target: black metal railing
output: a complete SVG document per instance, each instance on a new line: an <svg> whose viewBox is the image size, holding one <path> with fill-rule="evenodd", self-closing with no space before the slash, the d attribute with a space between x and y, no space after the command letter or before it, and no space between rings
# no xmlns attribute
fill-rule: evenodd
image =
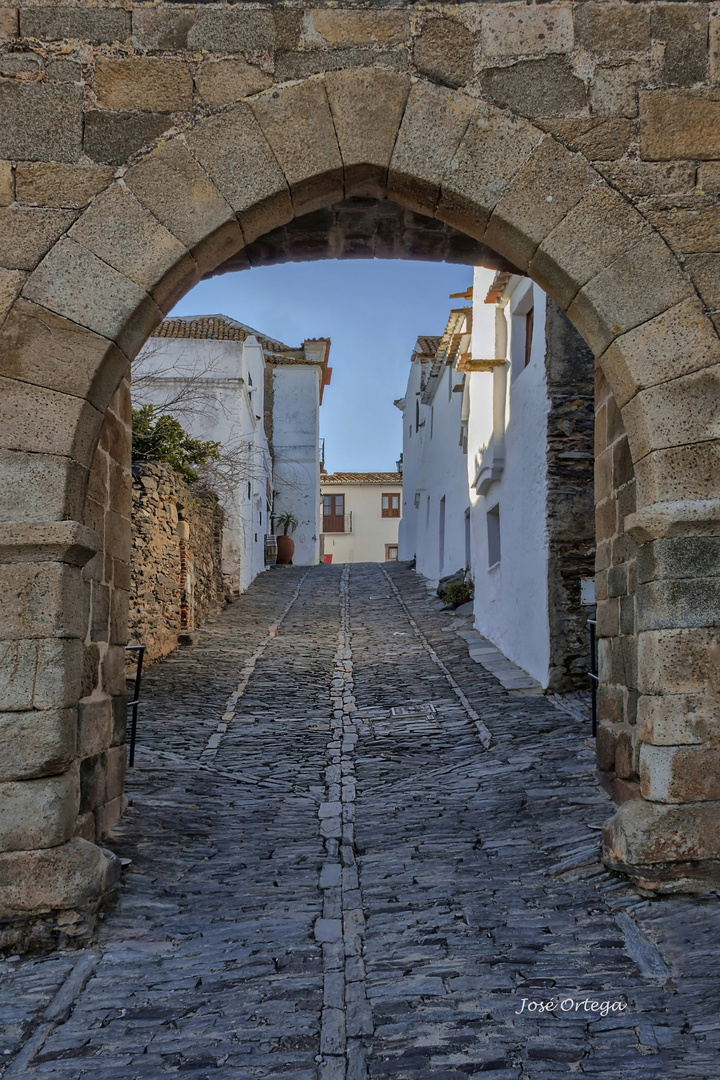
<svg viewBox="0 0 720 1080"><path fill-rule="evenodd" d="M137 653L137 663L135 675L133 697L127 704L128 708L132 708L132 714L130 732L129 757L128 767L134 767L135 750L137 730L138 708L140 701L140 696L143 662L146 646L141 644L126 646L126 651Z"/></svg>
<svg viewBox="0 0 720 1080"><path fill-rule="evenodd" d="M597 732L597 697L599 681L598 668L597 635L596 631L597 623L596 619L588 619L587 624L589 628L590 642L590 669L588 676L590 680L591 694L591 704L592 736L595 737Z"/></svg>

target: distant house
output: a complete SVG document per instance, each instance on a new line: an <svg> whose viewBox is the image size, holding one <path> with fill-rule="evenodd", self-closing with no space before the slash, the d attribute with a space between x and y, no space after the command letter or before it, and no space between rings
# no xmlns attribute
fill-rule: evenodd
<svg viewBox="0 0 720 1080"><path fill-rule="evenodd" d="M319 492L320 488L319 411L324 387L330 380L328 339L309 340L294 349L223 314L167 318L161 323L138 358L133 372L139 397L178 416L186 430L195 437L220 441L223 458L216 469L218 493L227 517L224 533L223 572L228 594L243 592L264 567L264 535L274 532L274 519L285 511L292 511L300 523L295 533L295 565L314 565L319 561L320 541Z"/></svg>
<svg viewBox="0 0 720 1080"><path fill-rule="evenodd" d="M401 519L402 477L400 473L345 473L323 474L321 478L322 526L322 555L325 562L345 563L394 561L398 558L398 528Z"/></svg>

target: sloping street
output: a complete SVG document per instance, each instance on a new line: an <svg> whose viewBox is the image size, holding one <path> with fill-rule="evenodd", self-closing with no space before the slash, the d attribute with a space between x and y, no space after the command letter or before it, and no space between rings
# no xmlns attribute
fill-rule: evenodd
<svg viewBox="0 0 720 1080"><path fill-rule="evenodd" d="M0 961L0 1076L43 1078L237 1080L458 1080L485 1072L497 1080L554 1080L567 1074L611 1080L717 1080L720 1045L719 995L713 958L720 946L717 897L643 898L599 861L600 828L612 807L596 784L589 730L546 698L512 695L469 657L466 642L446 629L449 616L430 605L422 579L399 563L268 571L187 646L149 670L144 681L136 766L129 774L130 805L109 844L126 863L122 887L90 948Z"/></svg>

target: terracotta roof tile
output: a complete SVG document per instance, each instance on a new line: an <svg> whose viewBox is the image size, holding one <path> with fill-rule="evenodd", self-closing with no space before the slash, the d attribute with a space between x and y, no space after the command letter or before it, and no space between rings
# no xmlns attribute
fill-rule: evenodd
<svg viewBox="0 0 720 1080"><path fill-rule="evenodd" d="M321 474L321 487L325 484L402 484L402 474L395 472L360 473L350 472L337 472L332 474Z"/></svg>
<svg viewBox="0 0 720 1080"><path fill-rule="evenodd" d="M306 354L303 348L293 348L223 314L173 317L164 319L151 336L159 338L205 340L222 340L244 342L248 336L255 336L261 345L267 362L273 364L305 364L320 365L322 361Z"/></svg>

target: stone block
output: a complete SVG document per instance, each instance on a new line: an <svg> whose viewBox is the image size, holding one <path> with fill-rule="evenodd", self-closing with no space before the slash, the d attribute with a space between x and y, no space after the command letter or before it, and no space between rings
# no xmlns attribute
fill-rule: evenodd
<svg viewBox="0 0 720 1080"><path fill-rule="evenodd" d="M412 57L415 66L421 74L455 88L463 86L473 77L476 37L463 23L447 18L429 18L424 24L420 33L414 40Z"/></svg>
<svg viewBox="0 0 720 1080"><path fill-rule="evenodd" d="M638 392L623 409L623 416L633 450L633 456L637 459L655 449L714 439L718 433L718 403L720 392L720 365L674 379L670 388L664 383Z"/></svg>
<svg viewBox="0 0 720 1080"><path fill-rule="evenodd" d="M116 587L112 590L111 605L110 634L111 643L119 645L126 645L128 638L129 595L127 591Z"/></svg>
<svg viewBox="0 0 720 1080"><path fill-rule="evenodd" d="M0 377L0 444L12 449L69 456L74 455L81 464L88 466L102 421L99 411L82 399L16 380Z"/></svg>
<svg viewBox="0 0 720 1080"><path fill-rule="evenodd" d="M26 912L42 912L74 908L97 900L119 883L120 861L110 852L79 838L73 838L66 843L52 848L30 851L21 851L0 855L0 917Z"/></svg>
<svg viewBox="0 0 720 1080"><path fill-rule="evenodd" d="M13 304L18 296L27 277L26 273L22 271L0 270L0 327L7 316Z"/></svg>
<svg viewBox="0 0 720 1080"><path fill-rule="evenodd" d="M154 112L133 112L127 111L117 112L100 109L93 110L89 109L85 114L84 137L83 143L86 154L96 162L118 165L122 164L140 149L151 144L172 124L167 114Z"/></svg>
<svg viewBox="0 0 720 1080"><path fill-rule="evenodd" d="M321 45L393 45L402 43L411 33L407 11L387 9L356 10L316 9L306 12L303 19L302 39L305 48Z"/></svg>
<svg viewBox="0 0 720 1080"><path fill-rule="evenodd" d="M158 221L125 186L114 185L96 199L71 230L70 236L111 266L144 288L163 312L170 310L180 296L199 280L200 274L194 262L178 239L164 228Z"/></svg>
<svg viewBox="0 0 720 1080"><path fill-rule="evenodd" d="M636 592L637 631L682 628L699 628L720 625L720 591L717 577L698 577L686 579L664 579L638 584Z"/></svg>
<svg viewBox="0 0 720 1080"><path fill-rule="evenodd" d="M112 696L125 694L126 684L125 661L126 657L124 647L110 644L103 656L102 669L102 690Z"/></svg>
<svg viewBox="0 0 720 1080"><path fill-rule="evenodd" d="M590 108L596 116L609 116L636 117L638 112L637 93L640 87L652 81L650 65L646 63L631 62L623 64L596 67L589 93Z"/></svg>
<svg viewBox="0 0 720 1080"><path fill-rule="evenodd" d="M44 69L40 57L32 53L5 53L0 58L0 76L12 78L16 76L36 75Z"/></svg>
<svg viewBox="0 0 720 1080"><path fill-rule="evenodd" d="M644 743L640 751L640 774L641 792L645 799L658 803L681 803L720 799L720 749L706 746L661 746Z"/></svg>
<svg viewBox="0 0 720 1080"><path fill-rule="evenodd" d="M327 74L325 81L327 94L344 168L345 196L382 196L387 188L387 173L410 88L409 77L382 70L353 69Z"/></svg>
<svg viewBox="0 0 720 1080"><path fill-rule="evenodd" d="M105 414L99 445L115 462L124 462L128 460L130 455L130 441L131 435L127 424L117 416L114 411L108 409ZM104 502L103 509L107 509Z"/></svg>
<svg viewBox="0 0 720 1080"><path fill-rule="evenodd" d="M720 91L716 89L695 89L691 90L653 90L641 91L639 95L641 126L641 156L644 160L671 161L677 159L689 159L712 160L720 158Z"/></svg>
<svg viewBox="0 0 720 1080"><path fill-rule="evenodd" d="M96 63L93 88L99 105L113 110L144 110L154 112L172 112L191 108L193 100L193 78L187 65L183 60L140 57L113 59L100 57Z"/></svg>
<svg viewBox="0 0 720 1080"><path fill-rule="evenodd" d="M15 378L26 383L46 386L50 389L79 398L85 398L98 409L104 409L114 388L127 368L127 359L117 347L106 339L46 309L20 298L0 332L0 375Z"/></svg>
<svg viewBox="0 0 720 1080"><path fill-rule="evenodd" d="M32 209L15 205L0 208L0 265L10 269L33 270L56 240L66 231L77 215L74 211L50 209Z"/></svg>
<svg viewBox="0 0 720 1080"><path fill-rule="evenodd" d="M639 738L644 742L656 745L688 745L705 743L712 733L717 741L716 722L719 704L704 693L682 694L642 695L639 700L637 717Z"/></svg>
<svg viewBox="0 0 720 1080"><path fill-rule="evenodd" d="M579 289L641 240L652 235L650 227L636 210L618 193L599 183L571 209L562 221L540 245L529 266L529 271L534 280L551 295L563 309L567 309Z"/></svg>
<svg viewBox="0 0 720 1080"><path fill-rule="evenodd" d="M609 725L601 722L597 728L595 752L598 767L605 771L611 771L614 767L616 739L616 730L615 725Z"/></svg>
<svg viewBox="0 0 720 1080"><path fill-rule="evenodd" d="M37 38L43 41L76 40L91 44L102 44L125 40L129 37L131 25L130 12L121 8L92 8L39 6L23 8L20 13L20 30L23 37Z"/></svg>
<svg viewBox="0 0 720 1080"><path fill-rule="evenodd" d="M613 53L620 51L641 52L649 50L651 43L650 14L646 5L609 2L602 0L590 0L575 7L574 18L576 44L589 52L598 54Z"/></svg>
<svg viewBox="0 0 720 1080"><path fill-rule="evenodd" d="M93 581L91 589L91 615L90 634L91 640L96 642L107 641L109 632L110 599L109 586Z"/></svg>
<svg viewBox="0 0 720 1080"><path fill-rule="evenodd" d="M115 694L112 698L113 730L111 745L114 746L122 745L124 751L128 719L127 694Z"/></svg>
<svg viewBox="0 0 720 1080"><path fill-rule="evenodd" d="M82 151L82 88L77 86L54 85L24 81L0 80L0 114L4 118L0 131L0 159L69 162L77 161Z"/></svg>
<svg viewBox="0 0 720 1080"><path fill-rule="evenodd" d="M638 504L641 508L652 503L663 503L684 500L717 500L717 477L720 473L720 441L691 444L652 452L636 463L635 467L638 490Z"/></svg>
<svg viewBox="0 0 720 1080"><path fill-rule="evenodd" d="M94 811L106 802L106 780L105 753L99 754L85 758L81 762L79 767L80 785L79 812L84 813Z"/></svg>
<svg viewBox="0 0 720 1080"><path fill-rule="evenodd" d="M266 10L250 9L243 5L227 9L206 9L197 11L195 22L187 37L188 48L194 52L205 51L229 54L239 53L252 54L270 54L274 51L276 42L275 27L272 12Z"/></svg>
<svg viewBox="0 0 720 1080"><path fill-rule="evenodd" d="M488 95L500 106L506 106L519 114L530 118L573 115L586 107L586 90L584 82L574 74L568 62L562 57L552 56L542 60L523 60L506 67L486 68L479 77L483 92Z"/></svg>
<svg viewBox="0 0 720 1080"><path fill-rule="evenodd" d="M82 80L82 67L80 63L74 60L63 57L46 62L46 77L50 82L65 83L80 83Z"/></svg>
<svg viewBox="0 0 720 1080"><path fill-rule="evenodd" d="M598 357L615 337L695 295L693 288L682 274L674 257L657 234L652 234L638 243L590 281L581 289L567 311L568 316ZM649 291L641 277L650 274L655 287ZM634 460L639 456L631 436Z"/></svg>
<svg viewBox="0 0 720 1080"><path fill-rule="evenodd" d="M691 860L716 859L720 857L720 804L714 802L677 806L650 802L641 798L624 803L603 830L604 858L613 866L644 866L651 867L655 864Z"/></svg>
<svg viewBox="0 0 720 1080"><path fill-rule="evenodd" d="M53 249L27 281L24 292L26 298L62 315L115 342L131 360L163 317L162 313L142 287L119 272L72 239L64 237Z"/></svg>
<svg viewBox="0 0 720 1080"><path fill-rule="evenodd" d="M566 53L573 50L573 28L572 5L552 3L535 6L519 3L505 3L484 9L481 19L482 35L482 52L487 57L508 57Z"/></svg>
<svg viewBox="0 0 720 1080"><path fill-rule="evenodd" d="M0 10L0 40L19 35L19 30L18 9L14 7L2 7Z"/></svg>
<svg viewBox="0 0 720 1080"><path fill-rule="evenodd" d="M9 206L14 200L14 179L12 163L9 161L0 161L0 207Z"/></svg>
<svg viewBox="0 0 720 1080"><path fill-rule="evenodd" d="M484 240L487 245L500 252L521 270L527 267L538 246L597 181L597 176L581 155L573 154L552 138L545 138L526 163L512 180L493 212Z"/></svg>
<svg viewBox="0 0 720 1080"><path fill-rule="evenodd" d="M130 562L131 552L131 524L129 520L109 510L105 514L106 525L105 540L105 549L107 553L126 562Z"/></svg>
<svg viewBox="0 0 720 1080"><path fill-rule="evenodd" d="M691 162L651 162L629 161L627 162L599 162L595 167L613 186L622 190L628 195L649 196L680 193L692 191L695 185L695 168Z"/></svg>
<svg viewBox="0 0 720 1080"><path fill-rule="evenodd" d="M522 120L489 106L480 106L473 115L443 178L437 213L438 217L476 239L482 239L492 212L518 172L537 148L541 137L536 129Z"/></svg>
<svg viewBox="0 0 720 1080"><path fill-rule="evenodd" d="M106 789L107 799L110 801L122 796L124 789L124 784L126 768L126 749L124 745L114 747L108 750L106 756Z"/></svg>
<svg viewBox="0 0 720 1080"><path fill-rule="evenodd" d="M81 700L78 709L78 744L77 753L80 758L86 758L101 754L111 745L114 728L112 710L112 700L107 694L95 699Z"/></svg>
<svg viewBox="0 0 720 1080"><path fill-rule="evenodd" d="M260 92L270 87L273 81L271 76L257 65L251 64L241 58L208 60L201 64L195 76L195 84L199 94L209 106L218 107L234 103L240 99Z"/></svg>
<svg viewBox="0 0 720 1080"><path fill-rule="evenodd" d="M19 162L16 168L16 197L18 202L24 205L78 209L85 207L93 197L111 182L115 170L109 166L102 166L88 163L73 164L36 162Z"/></svg>
<svg viewBox="0 0 720 1080"><path fill-rule="evenodd" d="M3 806L3 814L0 820L0 851L16 851L52 847L63 843L72 836L79 805L79 768L75 766L56 776L16 781L0 782L0 800Z"/></svg>
<svg viewBox="0 0 720 1080"><path fill-rule="evenodd" d="M307 213L343 198L342 163L329 105L323 84L312 80L263 95L251 101L250 107L289 185L295 214Z"/></svg>
<svg viewBox="0 0 720 1080"><path fill-rule="evenodd" d="M619 602L617 598L609 598L606 600L598 601L597 608L597 631L598 637L613 637L619 634Z"/></svg>
<svg viewBox="0 0 720 1080"><path fill-rule="evenodd" d="M663 199L647 200L645 211L649 221L658 229L673 250L685 254L712 252L718 248L718 231L720 227L720 210L715 196L696 193L693 197L681 201L677 199L671 200Z"/></svg>
<svg viewBox="0 0 720 1080"><path fill-rule="evenodd" d="M255 117L247 104L240 103L219 116L211 117L195 126L186 136L188 147L238 215L246 243L293 218L292 202L285 177L270 148Z"/></svg>
<svg viewBox="0 0 720 1080"><path fill-rule="evenodd" d="M590 161L606 162L618 160L626 154L635 138L636 121L625 118L561 118L543 118L535 120L536 126L554 135L570 149L581 153Z"/></svg>
<svg viewBox="0 0 720 1080"><path fill-rule="evenodd" d="M107 835L123 814L128 804L128 799L121 795L109 801L102 806L97 808L94 815L96 827L95 832L98 840Z"/></svg>
<svg viewBox="0 0 720 1080"><path fill-rule="evenodd" d="M178 140L163 143L128 170L124 177L125 184L135 195L191 252L201 273L207 272L242 247L242 234L233 210L186 147Z"/></svg>
<svg viewBox="0 0 720 1080"><path fill-rule="evenodd" d="M388 195L408 208L434 217L442 180L465 131L476 106L467 96L440 86L418 82L411 88L391 160Z"/></svg>
<svg viewBox="0 0 720 1080"><path fill-rule="evenodd" d="M708 8L706 4L676 2L650 6L651 31L653 40L664 45L662 65L662 83L688 86L706 81L708 73Z"/></svg>
<svg viewBox="0 0 720 1080"><path fill-rule="evenodd" d="M615 771L618 777L623 780L632 780L637 778L638 774L637 762L638 754L632 730L625 729L618 732L615 756Z"/></svg>
<svg viewBox="0 0 720 1080"><path fill-rule="evenodd" d="M190 8L175 8L164 5L157 8L135 8L132 13L132 41L135 48L141 51L175 51L187 48L187 35L195 22L196 11Z"/></svg>
<svg viewBox="0 0 720 1080"><path fill-rule="evenodd" d="M275 64L275 82L280 83L338 70L362 67L374 67L381 61L384 68L389 68L396 71L407 72L409 67L408 51L404 46L386 47L381 51L378 46L352 46L344 47L331 47L301 50L277 54Z"/></svg>
<svg viewBox="0 0 720 1080"><path fill-rule="evenodd" d="M624 698L622 687L601 684L598 689L598 716L601 723L608 725L616 725L623 722L624 714L623 702Z"/></svg>
<svg viewBox="0 0 720 1080"><path fill-rule="evenodd" d="M707 308L714 312L720 310L720 253L705 253L685 257L684 265Z"/></svg>
<svg viewBox="0 0 720 1080"><path fill-rule="evenodd" d="M5 640L56 637L79 638L85 634L88 586L81 579L79 568L55 562L0 564L0 580L6 600L3 633ZM50 702L51 707L60 703Z"/></svg>
<svg viewBox="0 0 720 1080"><path fill-rule="evenodd" d="M75 709L54 709L42 711L0 712L0 781L18 780L63 773L69 768L76 756L77 713ZM7 646L5 642L0 647L0 652L7 652Z"/></svg>
<svg viewBox="0 0 720 1080"><path fill-rule="evenodd" d="M691 297L616 339L602 356L602 364L611 374L616 400L623 407L638 391L665 381L670 377L674 379L698 370L711 367L720 362L720 343L698 300Z"/></svg>

